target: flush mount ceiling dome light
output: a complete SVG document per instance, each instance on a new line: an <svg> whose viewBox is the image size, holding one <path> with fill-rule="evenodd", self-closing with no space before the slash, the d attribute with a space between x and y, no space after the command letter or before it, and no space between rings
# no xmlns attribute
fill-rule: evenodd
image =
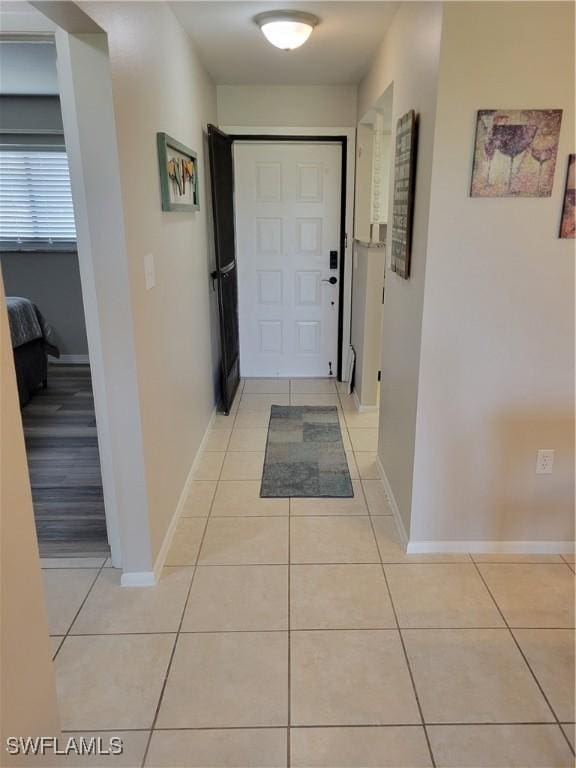
<svg viewBox="0 0 576 768"><path fill-rule="evenodd" d="M267 40L274 46L283 50L293 50L304 44L310 36L314 27L319 23L319 19L311 14L298 11L272 11L259 14L254 17L254 21L260 28Z"/></svg>

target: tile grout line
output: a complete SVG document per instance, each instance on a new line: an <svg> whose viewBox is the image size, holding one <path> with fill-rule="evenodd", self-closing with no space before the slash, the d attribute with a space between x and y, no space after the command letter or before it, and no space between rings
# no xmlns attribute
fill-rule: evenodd
<svg viewBox="0 0 576 768"><path fill-rule="evenodd" d="M291 517L292 513L291 506L291 499L289 496L288 501L288 554L287 558L288 582L288 669L287 673L288 677L287 681L288 685L288 726L286 730L286 737L287 741L286 748L286 762L287 768L291 767L291 719L292 715L291 708ZM292 405L292 380L288 379L288 397L289 405ZM270 425L267 426L269 431Z"/></svg>
<svg viewBox="0 0 576 768"><path fill-rule="evenodd" d="M142 759L141 766L145 765L147 758L151 741L159 713L173 661L177 644L180 634L180 630L188 603L189 598L196 573L197 568L195 565L192 576L183 607L178 627L175 636L159 696L155 710L153 719L149 730L148 737ZM208 521L207 517L203 534L204 536Z"/></svg>
<svg viewBox="0 0 576 768"><path fill-rule="evenodd" d="M475 564L482 565L510 565L514 566L529 565L569 565L563 560L561 555L542 555L539 557L557 557L562 558L559 560L552 560L536 559L508 560L504 559L500 560L492 559L492 557L498 557L498 555L492 555L490 560L482 559L485 555L478 553L470 553L470 558ZM536 558L540 556L537 555L520 555L520 557L528 558L532 557Z"/></svg>
<svg viewBox="0 0 576 768"><path fill-rule="evenodd" d="M137 729L150 732L147 741L146 746L142 760L142 766L144 765L149 748L153 730L158 715L161 702L167 681L184 616L196 572L199 555L208 523L215 496L215 492L211 502L209 513L206 519L204 528L190 583L173 646L156 709L153 722L150 729ZM69 636L73 637L94 636L113 636L116 632L109 635L70 635L71 629L88 598L107 562L110 557L104 557L103 561L96 574L86 594L72 620L56 652L53 657L54 662L65 641ZM173 634L170 632L164 632L162 633L117 633L118 634ZM232 430L237 414L236 410L232 425ZM228 442L230 441L231 433L230 434ZM222 467L219 471L221 475Z"/></svg>
<svg viewBox="0 0 576 768"><path fill-rule="evenodd" d="M291 707L291 498L288 498L288 564L287 568L288 574L288 663L288 689L287 693L288 697L288 714L287 741L287 768L291 767L291 720L292 716Z"/></svg>
<svg viewBox="0 0 576 768"><path fill-rule="evenodd" d="M209 522L213 517L219 518L213 514L213 507L218 487L221 483L222 467L221 467L205 524L192 574L191 580L171 654L157 706L154 720L150 729L145 728L131 729L111 729L119 732L128 731L149 732L142 764L144 765L148 756L149 748L154 731L162 731L179 730L186 731L219 730L226 729L230 730L277 729L279 726L233 726L226 728L226 726L219 726L199 728L156 728L155 726L160 710L175 652L180 635L191 634L196 634L195 632L189 633L182 631L183 622L198 567L222 567L221 565L209 566L199 566L199 560ZM421 724L413 723L399 724L404 727L423 727L433 764L435 764L427 733L426 726L449 725L463 726L472 725L493 725L497 723L456 723L452 724L438 723L425 723L424 719L402 636L402 631L400 627L387 580L383 561L374 527L374 523L367 504L366 495L362 479L358 478L359 486L367 508L373 534L380 559L379 563L383 573L396 622L396 627L382 630L386 631L394 631L399 633L421 717ZM288 521L288 642L288 716L287 737L287 765L290 766L291 703L290 681L291 673L291 632L296 630L291 630L290 613L291 608L290 601L291 559L290 542L290 530L292 514L291 502L289 498ZM107 561L105 558L72 622L55 655L56 656L70 632L71 628L95 584ZM559 720L547 699L535 675L519 647L519 649L523 657L556 719L556 723L547 722L542 724L559 726L567 741L568 737L564 733ZM238 407L233 413L232 427L229 434L227 446L224 452L225 456L229 453L230 440L239 411ZM359 727L398 727L398 724L364 724ZM324 726L320 725L298 726L302 728L337 727L346 727L346 723L338 726ZM517 645L513 632L504 618L505 626L498 628L504 631L509 631ZM502 615L493 595L485 584L500 614ZM257 567L264 565L282 565L277 563L263 564L248 564ZM345 429L348 433L348 426L342 411ZM345 515L345 517L366 517L366 515ZM121 634L152 634L150 633L117 633ZM236 632L248 632L251 630L236 630ZM229 516L232 517L255 517L250 515L246 516ZM329 563L319 563L315 565L329 565ZM342 515L332 515L329 517L342 517ZM538 723L525 723L525 725L535 725ZM520 725L523 723L509 723L513 725ZM323 627L316 631L326 631ZM269 517L271 516L260 515L256 517ZM300 563L304 566L314 564ZM572 570L571 564L565 564ZM237 567L232 564L224 564L233 567ZM343 631L340 629L333 629L333 631ZM285 630L268 630L270 632ZM408 564L403 561L397 564ZM478 628L466 627L473 630ZM271 517L285 517L283 515ZM307 629L301 631L315 631ZM292 398L289 394L289 403ZM350 563L343 563L347 565L353 565ZM167 632L161 634L174 634ZM170 567L181 567L179 566L166 566ZM189 562L186 566L191 567ZM309 517L306 515L298 517Z"/></svg>
<svg viewBox="0 0 576 768"><path fill-rule="evenodd" d="M561 723L552 705L544 691L542 686L531 666L515 635L489 586L486 581L477 563L473 562L479 576L495 605L501 617L505 624L516 647L523 659L540 692L553 716L558 727L562 735L573 755L576 754L573 746L561 725Z"/></svg>
<svg viewBox="0 0 576 768"><path fill-rule="evenodd" d="M179 623L161 688L152 723L149 730L149 733L141 763L141 768L144 768L146 763L152 738L166 688L181 630L189 600L197 571L201 551L204 541L216 495L216 493L224 465L224 460L219 471L214 494L211 501L209 511L207 515L195 560L193 573L184 603ZM230 433L227 445L229 444L237 415L238 410L235 410Z"/></svg>
<svg viewBox="0 0 576 768"><path fill-rule="evenodd" d="M471 632L479 630L493 630L501 632L509 631L506 626L469 626L465 627L451 626L411 626L389 627L382 626L366 627L321 627L310 627L292 628L291 633L314 632L393 632L397 630L425 632L430 631L464 631ZM182 630L180 634L188 635L205 634L258 634L265 633L272 634L286 633L285 629L227 629L223 630ZM68 637L114 637L150 635L174 635L176 630L164 630L149 632L95 632L71 634ZM574 632L574 627L546 627L546 631L565 631ZM537 631L544 629L541 627L515 627L516 630L529 631ZM364 565L366 564L348 563L342 565L349 566ZM285 567L285 564L277 564L273 566L261 566L265 567ZM64 635L50 635L50 637L63 639ZM186 567L194 570L194 566L179 566L178 569ZM370 564L380 566L379 562ZM326 564L319 564L320 568Z"/></svg>
<svg viewBox="0 0 576 768"><path fill-rule="evenodd" d="M382 559L380 555L381 562L380 565L394 617L404 657L411 682L418 710L430 757L432 767L436 768L436 764L427 727L413 673L410 663L401 627L400 626L396 609ZM370 516L370 523L377 549L380 554L380 549L372 518Z"/></svg>
<svg viewBox="0 0 576 768"><path fill-rule="evenodd" d="M80 605L68 627L68 628L61 641L56 652L52 658L53 663L63 646L66 639L70 636L76 636L74 635L69 635L73 625L78 617L86 602L108 559L109 558L105 558L101 566L99 567L97 572Z"/></svg>
<svg viewBox="0 0 576 768"><path fill-rule="evenodd" d="M466 560L458 561L454 560L385 560L384 565L469 565L474 561ZM369 516L379 518L389 518L393 515L364 514L350 514L292 515L293 518L326 517L335 517L340 518L349 517L363 519ZM499 561L480 561L478 565L529 565L533 566L556 565L563 565L558 562L521 562ZM228 515L212 514L211 518L237 519L254 518L286 519L288 515ZM101 565L92 567L58 567L42 568L43 571L64 570L89 570L100 569ZM344 565L350 563L342 562L302 562L293 564L304 565ZM238 565L277 565L280 563L262 563L248 564L244 563L228 564L222 563L217 566ZM167 568L193 567L189 562L180 564L174 564L163 566ZM206 519L209 515L199 515L197 516L183 516L183 519ZM356 564L379 564L379 561L364 561ZM545 627L553 629L569 629L573 627ZM104 570L118 570L111 566L104 566ZM415 558L425 557L425 554L415 554ZM203 564L199 567L215 567L209 564ZM194 481L198 482L216 482L214 481ZM533 627L535 629L541 629L544 627ZM234 481L220 481L225 483ZM517 627L524 629L531 627ZM257 481L245 481L249 482L259 482Z"/></svg>
<svg viewBox="0 0 576 768"><path fill-rule="evenodd" d="M413 561L399 560L375 560L349 561L300 561L292 563L292 565L304 566L311 565L315 566L332 565L381 565L381 561L384 566L415 566L419 565L434 566L451 565L455 566L470 565L470 561L454 561L450 560L438 561L427 561L417 560ZM253 567L286 565L287 561L277 562L245 563L241 562L235 563L203 563L198 565L199 568L226 567ZM281 520L288 519L286 515L256 516L241 516L225 517L214 515L210 519L260 519ZM368 519L369 515L322 515L314 517L325 518L350 518L358 520ZM536 627L522 626L514 629L576 629L576 625L572 626ZM174 563L163 567L172 568L194 567L194 563ZM293 519L303 520L315 516L305 516L293 515ZM376 518L386 518L391 517L382 515ZM196 519L200 520L206 518L185 518L188 519ZM459 627L465 629L472 627Z"/></svg>
<svg viewBox="0 0 576 768"><path fill-rule="evenodd" d="M292 513L292 517L297 518L324 517L347 517L364 518L368 516L368 512L360 513L319 513L297 514ZM234 514L228 515L219 513L211 516L215 518L237 519L244 518L287 518L286 514ZM187 515L187 519L201 519L205 515L197 516ZM377 517L393 517L393 515L374 515ZM324 499L331 497L317 497ZM222 481L225 482L237 482L235 481ZM259 482L257 481L244 481L247 482ZM298 497L299 500L304 497Z"/></svg>
<svg viewBox="0 0 576 768"><path fill-rule="evenodd" d="M572 753L575 754L574 749L560 722L558 717L528 661L495 598L488 586L474 558L469 554L469 559L475 568L494 603L519 652L522 656L529 670L541 693L554 717L557 725L561 732ZM382 564L382 569L388 592L398 629L408 668L416 697L429 750L433 765L435 767L435 761L425 721L421 707L402 632L398 619L383 562L371 515L369 515L371 525ZM361 483L362 490L367 504L367 501L363 484ZM560 555L563 562L570 567L564 557ZM345 418L346 428L348 432L348 425Z"/></svg>
<svg viewBox="0 0 576 768"><path fill-rule="evenodd" d="M291 643L290 620L290 522L291 512L290 505L291 501L288 497L288 515L287 566L287 717L286 738L286 762L287 768L291 766L291 757L290 750L291 746L290 739L291 715ZM291 405L291 380L288 378L288 404ZM267 426L264 428L268 434L270 420L269 416ZM260 486L262 481L262 473L259 478ZM268 516L260 515L256 517L270 517ZM277 517L284 518L284 515L272 517ZM244 517L255 517L253 516L241 516ZM264 451L264 456L266 451L266 445ZM272 407L269 406L269 413ZM270 393L274 396L275 393Z"/></svg>
<svg viewBox="0 0 576 768"><path fill-rule="evenodd" d="M379 556L381 569L392 610L396 627L402 648L404 657L409 675L423 730L431 762L432 768L436 768L436 763L432 748L431 743L423 713L422 708L408 656L398 618L381 555L380 548L372 517L369 513L370 525L372 532L375 545ZM367 499L362 481L360 480L360 486L361 490L367 510L369 510ZM351 442L347 421L344 416L344 421L350 442ZM340 394L339 397L341 403Z"/></svg>
<svg viewBox="0 0 576 768"><path fill-rule="evenodd" d="M419 723L376 723L352 724L346 722L334 724L319 723L309 724L304 724L292 726L296 729L337 729L360 728L366 729L375 728L410 728L419 729L423 726ZM428 727L461 727L526 726L546 726L555 727L555 723L548 721L512 721L478 722L472 721L446 722L429 722ZM216 726L180 727L164 727L154 728L155 732L190 731L196 732L200 731L243 730L275 730L284 731L284 727L277 725L254 725L246 726L218 725ZM148 732L147 728L107 728L105 732L119 733L123 732L132 733L139 733ZM91 729L63 729L61 733L85 733ZM574 725L574 722L563 722L562 725Z"/></svg>

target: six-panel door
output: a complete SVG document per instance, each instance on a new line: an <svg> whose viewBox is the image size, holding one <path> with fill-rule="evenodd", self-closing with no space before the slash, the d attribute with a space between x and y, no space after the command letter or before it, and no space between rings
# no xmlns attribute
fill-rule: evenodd
<svg viewBox="0 0 576 768"><path fill-rule="evenodd" d="M238 272L241 375L247 377L303 376L326 377L337 373L338 336L341 178L341 146L334 144L296 142L260 143L236 142L234 149L235 171L235 207ZM337 263L330 261L330 251L337 251Z"/></svg>

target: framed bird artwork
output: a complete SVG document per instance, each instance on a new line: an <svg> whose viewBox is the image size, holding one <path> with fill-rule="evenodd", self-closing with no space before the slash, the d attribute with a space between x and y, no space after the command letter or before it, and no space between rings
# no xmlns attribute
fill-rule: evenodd
<svg viewBox="0 0 576 768"><path fill-rule="evenodd" d="M160 175L161 203L163 211L178 211L182 212L199 210L200 206L199 195L198 163L197 154L186 146L160 131L157 135L157 143Z"/></svg>

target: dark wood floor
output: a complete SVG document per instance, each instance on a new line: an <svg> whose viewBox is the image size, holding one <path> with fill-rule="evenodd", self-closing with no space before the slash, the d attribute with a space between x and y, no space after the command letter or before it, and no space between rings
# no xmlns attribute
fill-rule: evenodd
<svg viewBox="0 0 576 768"><path fill-rule="evenodd" d="M88 365L49 365L48 387L37 392L23 409L22 414L37 531L41 556L48 557L104 554L108 552L102 485L90 369Z"/></svg>

